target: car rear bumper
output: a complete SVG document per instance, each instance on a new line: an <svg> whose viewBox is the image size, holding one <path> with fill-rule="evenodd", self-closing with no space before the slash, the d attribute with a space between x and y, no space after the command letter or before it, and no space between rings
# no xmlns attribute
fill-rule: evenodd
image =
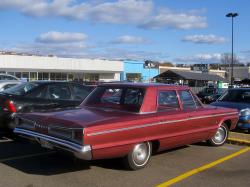
<svg viewBox="0 0 250 187"><path fill-rule="evenodd" d="M14 134L15 133L29 139L37 141L42 146L51 149L55 149L55 148L71 152L78 158L86 160L91 160L92 158L92 150L90 145L83 145L77 144L73 142L50 136L32 131L23 129L21 128L15 128L14 130Z"/></svg>

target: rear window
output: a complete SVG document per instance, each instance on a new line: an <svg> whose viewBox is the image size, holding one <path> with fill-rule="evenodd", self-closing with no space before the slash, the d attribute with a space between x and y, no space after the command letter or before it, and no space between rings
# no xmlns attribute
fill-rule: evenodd
<svg viewBox="0 0 250 187"><path fill-rule="evenodd" d="M250 103L250 90L229 90L223 94L219 99L219 101L234 102L241 102Z"/></svg>
<svg viewBox="0 0 250 187"><path fill-rule="evenodd" d="M97 87L94 91L87 99L83 104L87 106L95 107L100 108L107 108L126 111L135 112L139 112L142 104L143 102L144 94L144 90L139 88L126 88L112 87L108 87L104 86L106 87Z"/></svg>
<svg viewBox="0 0 250 187"><path fill-rule="evenodd" d="M39 86L40 85L36 83L32 83L31 82L27 83L23 83L12 87L3 91L3 93L18 95L24 95L28 92Z"/></svg>
<svg viewBox="0 0 250 187"><path fill-rule="evenodd" d="M95 87L91 86L86 86L76 85L72 85L72 91L73 99L79 100L83 100L93 91Z"/></svg>

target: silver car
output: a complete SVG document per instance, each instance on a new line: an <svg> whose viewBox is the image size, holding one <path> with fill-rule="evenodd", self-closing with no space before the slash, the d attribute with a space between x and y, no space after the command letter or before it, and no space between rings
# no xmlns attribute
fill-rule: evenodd
<svg viewBox="0 0 250 187"><path fill-rule="evenodd" d="M4 91L5 90L18 84L23 83L21 81L15 80L0 80L0 92Z"/></svg>

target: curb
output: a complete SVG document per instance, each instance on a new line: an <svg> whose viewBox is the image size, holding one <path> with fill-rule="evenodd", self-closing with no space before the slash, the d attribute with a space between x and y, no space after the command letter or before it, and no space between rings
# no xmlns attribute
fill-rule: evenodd
<svg viewBox="0 0 250 187"><path fill-rule="evenodd" d="M227 141L227 143L235 144L240 145L245 145L250 146L250 141L245 140L241 139L233 138L228 138Z"/></svg>

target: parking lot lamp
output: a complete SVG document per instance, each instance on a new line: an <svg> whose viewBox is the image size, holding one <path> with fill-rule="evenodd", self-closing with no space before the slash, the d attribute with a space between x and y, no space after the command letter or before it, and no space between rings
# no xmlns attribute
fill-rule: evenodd
<svg viewBox="0 0 250 187"><path fill-rule="evenodd" d="M231 38L232 36L232 50L231 54L232 52L231 57L231 86L233 86L234 79L233 74L233 67L234 63L233 60L234 62L233 52L234 48L233 47L234 43L233 38L234 40L234 34L233 29L234 23L233 19L234 21L234 17L238 16L238 13L231 13L233 12L226 14L226 17L231 17L232 23L231 28L232 26L231 34L232 32Z"/></svg>

